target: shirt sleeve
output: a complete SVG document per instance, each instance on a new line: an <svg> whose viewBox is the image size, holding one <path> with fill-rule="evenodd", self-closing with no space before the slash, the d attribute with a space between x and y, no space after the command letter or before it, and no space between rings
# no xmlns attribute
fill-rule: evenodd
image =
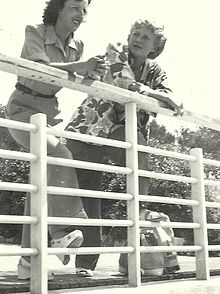
<svg viewBox="0 0 220 294"><path fill-rule="evenodd" d="M168 81L166 73L159 65L158 63L153 60L151 60L145 65L144 72L142 73L142 77L140 82L154 90L158 90L165 93L169 93L172 92L169 86L168 85Z"/></svg>
<svg viewBox="0 0 220 294"><path fill-rule="evenodd" d="M37 62L48 64L50 61L45 51L44 42L45 37L42 31L41 31L36 27L28 25L25 30L25 40L21 55L22 58L28 59Z"/></svg>
<svg viewBox="0 0 220 294"><path fill-rule="evenodd" d="M156 72L157 74L154 81L154 88L159 90L160 91L167 93L171 92L171 90L168 85L168 81L166 73L159 67Z"/></svg>
<svg viewBox="0 0 220 294"><path fill-rule="evenodd" d="M77 40L75 41L76 45L76 61L80 60L82 58L84 49L84 44L81 40Z"/></svg>

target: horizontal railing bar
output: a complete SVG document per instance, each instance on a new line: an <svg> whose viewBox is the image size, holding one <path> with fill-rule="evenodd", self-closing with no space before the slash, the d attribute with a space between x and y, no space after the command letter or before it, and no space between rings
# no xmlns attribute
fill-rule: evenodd
<svg viewBox="0 0 220 294"><path fill-rule="evenodd" d="M36 192L38 190L37 186L36 186L29 184L18 183L6 182L0 182L0 190L16 191L23 192Z"/></svg>
<svg viewBox="0 0 220 294"><path fill-rule="evenodd" d="M205 202L206 206L207 207L220 208L220 203L218 202L211 202L207 201Z"/></svg>
<svg viewBox="0 0 220 294"><path fill-rule="evenodd" d="M139 201L151 202L162 203L184 205L194 206L198 206L199 205L199 201L188 199L183 199L167 197L162 196L144 195L139 195Z"/></svg>
<svg viewBox="0 0 220 294"><path fill-rule="evenodd" d="M156 100L157 99L161 100L169 98L169 95L160 93L155 94L153 90L149 90L148 96L140 94L108 84L98 81L94 81L78 76L70 75L65 71L39 63L24 59L11 57L4 54L0 54L0 69L3 71L46 83L79 91L102 98L104 97L107 99L121 103L136 102L142 109L172 117L174 113L172 110L166 108L166 104L164 102ZM177 119L194 123L198 125L206 127L220 131L220 120L217 118L211 118L207 116L192 112L185 109L183 116L178 116Z"/></svg>
<svg viewBox="0 0 220 294"><path fill-rule="evenodd" d="M170 151L165 150L148 146L142 145L138 145L138 151L149 153L151 153L157 155L166 156L174 158L186 160L192 162L196 161L196 157L191 155L184 154L176 152Z"/></svg>
<svg viewBox="0 0 220 294"><path fill-rule="evenodd" d="M36 256L38 254L38 250L33 248L7 248L7 249L5 248L1 248L0 255L1 256Z"/></svg>
<svg viewBox="0 0 220 294"><path fill-rule="evenodd" d="M220 251L220 245L208 245L208 250L211 251Z"/></svg>
<svg viewBox="0 0 220 294"><path fill-rule="evenodd" d="M13 120L8 119L0 118L0 126L2 127L15 129L25 131L33 132L37 131L37 127L33 124L21 122Z"/></svg>
<svg viewBox="0 0 220 294"><path fill-rule="evenodd" d="M4 149L0 149L0 157L6 158L8 159L12 159L28 161L33 162L37 160L39 158L35 155L30 153L21 152L17 151L6 150Z"/></svg>
<svg viewBox="0 0 220 294"><path fill-rule="evenodd" d="M174 252L172 251L178 252L195 251L201 251L203 247L194 245L192 246L140 246L140 251L143 252L147 252L151 253L156 252Z"/></svg>
<svg viewBox="0 0 220 294"><path fill-rule="evenodd" d="M215 229L220 230L220 224L214 223L207 223L207 229Z"/></svg>
<svg viewBox="0 0 220 294"><path fill-rule="evenodd" d="M171 228L184 228L199 229L201 227L199 223L195 223L179 222L165 222L161 221L159 222L143 221L139 221L140 228L141 227L154 227Z"/></svg>
<svg viewBox="0 0 220 294"><path fill-rule="evenodd" d="M116 166L104 164L96 163L89 162L76 160L68 159L53 157L47 157L47 160L48 164L59 165L63 166L72 167L83 169L88 169L92 170L109 172L114 173L127 174L131 174L132 172L133 171L129 168Z"/></svg>
<svg viewBox="0 0 220 294"><path fill-rule="evenodd" d="M215 166L220 167L220 161L208 159L203 158L203 163L208 165L212 165Z"/></svg>
<svg viewBox="0 0 220 294"><path fill-rule="evenodd" d="M129 227L133 225L133 222L130 220L123 220L103 219L90 219L74 218L54 217L48 217L48 224L53 225L71 225L90 226L110 226L125 227Z"/></svg>
<svg viewBox="0 0 220 294"><path fill-rule="evenodd" d="M160 173L149 171L143 170L139 170L139 176L153 178L157 179L161 179L165 180L174 181L186 183L196 184L199 181L195 178L189 177L176 175L170 174Z"/></svg>
<svg viewBox="0 0 220 294"><path fill-rule="evenodd" d="M134 248L129 246L123 247L115 246L117 247L89 247L71 248L48 248L48 255L67 254L65 255L75 254L79 255L90 254L102 254L121 253L130 253L134 252Z"/></svg>
<svg viewBox="0 0 220 294"><path fill-rule="evenodd" d="M113 101L121 103L135 102L139 105L141 105L143 109L154 112L168 115L172 117L173 115L173 111L167 108L165 103L161 101L154 99L156 98L167 97L168 95L158 93L155 98L148 97L148 99L143 95L105 83L98 81L91 80L80 76L71 75L67 72L59 69L25 59L10 57L4 54L0 54L0 69L3 71L16 74L16 75L24 77L43 82L48 84L55 85L60 87L64 87L86 93L93 96L112 100ZM149 96L153 95L154 91L149 90Z"/></svg>
<svg viewBox="0 0 220 294"><path fill-rule="evenodd" d="M216 186L220 187L220 181L210 180L204 180L204 184L207 186Z"/></svg>
<svg viewBox="0 0 220 294"><path fill-rule="evenodd" d="M17 224L37 224L38 222L38 218L33 216L22 216L6 215L0 215L0 223L4 223Z"/></svg>
<svg viewBox="0 0 220 294"><path fill-rule="evenodd" d="M107 199L129 200L133 199L133 196L130 194L125 193L107 192L92 190L81 189L69 188L64 188L52 186L48 186L47 188L47 192L48 194L61 195L75 196L84 197L98 198Z"/></svg>
<svg viewBox="0 0 220 294"><path fill-rule="evenodd" d="M47 133L50 134L54 135L58 137L64 137L69 139L78 140L88 143L93 143L99 145L103 145L127 149L130 148L131 148L131 143L126 142L117 140L110 139L83 134L69 131L57 130L58 129L47 128Z"/></svg>

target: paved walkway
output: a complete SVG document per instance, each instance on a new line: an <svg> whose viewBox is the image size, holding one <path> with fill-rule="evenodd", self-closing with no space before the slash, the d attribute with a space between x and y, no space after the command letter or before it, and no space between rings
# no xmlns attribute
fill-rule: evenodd
<svg viewBox="0 0 220 294"><path fill-rule="evenodd" d="M54 272L55 276L54 280L49 282L49 290L92 287L116 285L124 285L128 283L127 277L122 276L118 271L118 264L119 254L102 254L97 265L96 271L94 271L94 276L91 278L80 278L75 275L74 264L74 257L72 256L69 264L65 266L61 264L56 256L48 256L47 262L49 270ZM29 291L30 281L22 281L17 279L16 273L19 257L15 256L5 257L0 256L0 294L11 293L20 293ZM143 277L143 282L155 281L169 279L191 278L195 276L195 257L185 257L179 256L178 259L180 264L181 270L176 274L168 276L156 277ZM220 257L210 259L210 269L213 270L220 275ZM10 245L0 245L0 251Z"/></svg>

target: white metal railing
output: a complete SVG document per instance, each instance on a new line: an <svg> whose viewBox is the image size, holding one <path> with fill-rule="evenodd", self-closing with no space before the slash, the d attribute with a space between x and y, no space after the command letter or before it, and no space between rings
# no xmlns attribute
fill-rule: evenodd
<svg viewBox="0 0 220 294"><path fill-rule="evenodd" d="M173 112L162 107L164 103L160 103L152 98L148 97L96 81L85 80L81 77L68 76L66 72L26 60L13 58L0 54L0 70L64 87L85 92L100 97L104 97L125 104L126 124L126 142L117 141L69 132L55 130L46 128L46 119L44 115L38 114L32 116L30 124L17 122L4 119L0 119L0 126L19 129L30 132L31 142L30 154L12 151L0 150L1 157L30 161L30 184L23 184L0 182L0 190L26 191L31 193L31 216L0 216L0 223L23 223L30 224L32 229L31 240L31 248L9 249L1 252L0 255L31 255L31 293L47 293L47 269L45 265L47 254L83 254L106 253L130 253L128 261L129 286L137 286L141 285L140 266L140 252L149 252L192 251L196 252L196 269L197 279L209 279L208 251L220 249L218 245L208 245L207 234L207 229L220 229L220 224L207 224L205 207L220 207L218 203L205 201L205 194L204 189L205 185L220 185L220 182L204 180L203 175L203 164L210 164L219 167L220 162L203 158L201 149L192 149L189 155L154 148L137 144L137 124L136 111L138 106L151 111L171 116ZM66 248L47 248L47 224L74 224L98 226L123 226L128 227L128 245L124 247L102 247ZM47 216L47 193L73 196L128 200L128 220L85 219L52 217ZM52 164L126 174L127 178L127 193L116 193L47 186L46 170L48 163ZM126 167L119 167L81 161L47 157L46 139L48 134L94 143L124 148L126 152ZM152 227L156 226L178 228L187 228L194 229L195 245L191 246L152 246L148 247L140 246L139 237L139 227ZM155 223L139 220L139 201L179 204L193 206L193 223L179 222L161 223ZM186 177L139 170L137 165L138 151L176 158L188 161L191 168L191 177ZM138 176L190 183L192 187L192 199L180 199L165 197L139 195ZM182 119L196 123L220 131L220 120L214 119L186 111Z"/></svg>

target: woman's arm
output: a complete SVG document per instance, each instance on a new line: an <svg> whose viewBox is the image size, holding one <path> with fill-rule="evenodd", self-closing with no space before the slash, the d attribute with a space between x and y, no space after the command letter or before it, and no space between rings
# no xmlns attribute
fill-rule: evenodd
<svg viewBox="0 0 220 294"><path fill-rule="evenodd" d="M91 77L96 75L100 76L104 75L104 74L108 68L108 66L105 61L103 57L99 56L95 56L85 61L76 61L64 63L54 62L50 62L48 65L55 67L59 69L67 71L71 73L76 73L85 76Z"/></svg>
<svg viewBox="0 0 220 294"><path fill-rule="evenodd" d="M44 27L36 26L37 27L28 25L25 30L25 40L24 45L22 51L21 57L27 59L37 62L45 64L63 70L67 71L71 73L77 73L82 75L86 75L90 77L94 75L102 76L105 72L107 67L106 62L103 56L96 56L89 59L85 61L75 61L63 62L55 61L55 59L52 63L45 49L45 38L46 38L44 29L41 29Z"/></svg>

